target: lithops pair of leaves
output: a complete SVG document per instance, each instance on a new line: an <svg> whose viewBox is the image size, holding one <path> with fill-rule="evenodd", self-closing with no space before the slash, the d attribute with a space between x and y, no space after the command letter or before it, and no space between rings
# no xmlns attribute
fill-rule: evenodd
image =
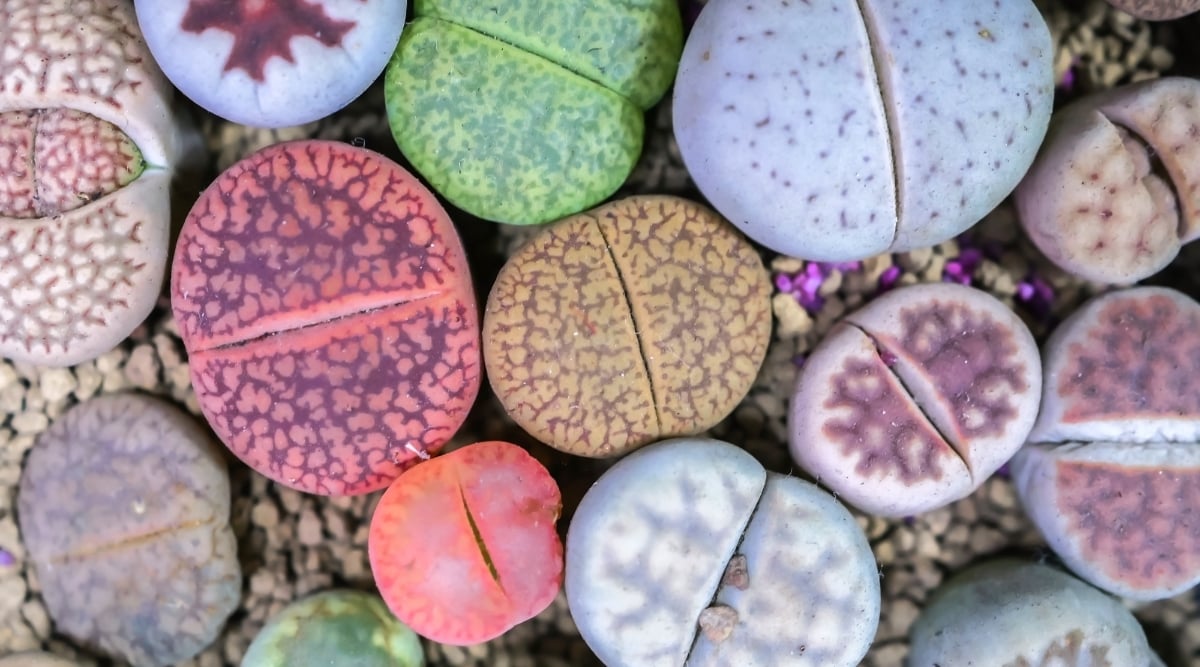
<svg viewBox="0 0 1200 667"><path fill-rule="evenodd" d="M227 120L258 127L276 128L316 121L338 111L363 93L383 70L396 47L405 23L407 0L135 0L137 17L154 57L175 86L198 105Z"/></svg>
<svg viewBox="0 0 1200 667"><path fill-rule="evenodd" d="M1048 258L1063 269L1088 280L1120 284L1133 283L1156 273L1177 257L1181 244L1200 238L1200 81L1170 76L1095 93L1078 100L1057 112L1040 153L1015 193L1020 222L1031 240Z"/></svg>
<svg viewBox="0 0 1200 667"><path fill-rule="evenodd" d="M1135 616L1115 599L1053 566L1010 559L999 559L972 566L946 581L932 596L911 629L908 663L914 667L934 665L972 665L978 667L1154 667L1161 666Z"/></svg>
<svg viewBox="0 0 1200 667"><path fill-rule="evenodd" d="M28 457L20 481L17 502L22 537L41 586L43 599L57 631L84 645L139 667L169 666L191 658L211 643L240 601L241 575L234 536L230 528L230 481L221 449L198 421L169 403L135 393L96 397L69 410L39 437Z"/></svg>
<svg viewBox="0 0 1200 667"><path fill-rule="evenodd" d="M490 640L547 609L561 588L563 560L556 524L561 510L561 493L547 470L525 450L508 442L490 441L466 446L420 464L402 474L382 496L371 519L368 547L374 581L391 611L418 634L443 644L468 645Z"/></svg>
<svg viewBox="0 0 1200 667"><path fill-rule="evenodd" d="M1141 287L1113 292L1089 301L1055 330L1044 346L1044 384L1041 413L1026 445L1013 459L1012 471L1023 506L1050 545L1073 571L1102 589L1140 601L1170 597L1200 583L1200 460L1200 392L1195 388L1200 366L1200 305L1172 289Z"/></svg>
<svg viewBox="0 0 1200 667"><path fill-rule="evenodd" d="M883 294L839 322L806 359L798 375L789 415L790 451L798 464L846 501L867 512L887 516L912 515L946 505L970 494L1021 447L1036 419L1043 373L1036 344L1026 325L1001 302L981 290L948 282L906 286Z"/></svg>
<svg viewBox="0 0 1200 667"><path fill-rule="evenodd" d="M172 89L154 63L138 29L132 8L124 0L12 0L0 4L0 152L4 161L0 181L0 356L47 366L72 365L95 357L114 347L149 315L161 290L167 263L170 221L169 188L181 151L181 130L171 110Z"/></svg>
<svg viewBox="0 0 1200 667"><path fill-rule="evenodd" d="M1111 5L1136 17L1152 21L1162 21L1176 19L1200 11L1200 0L1107 0Z"/></svg>
<svg viewBox="0 0 1200 667"><path fill-rule="evenodd" d="M388 119L398 145L417 170L452 204L483 219L516 224L546 223L595 205L611 195L626 180L642 150L645 111L656 103L672 83L682 45L682 24L676 0L625 2L514 0L490 4L469 0L415 0L414 19L405 30L385 77Z"/></svg>
<svg viewBox="0 0 1200 667"><path fill-rule="evenodd" d="M598 457L616 456L663 437L699 433L725 417L749 390L765 356L771 330L770 279L757 252L741 234L709 208L678 197L636 195L554 223L519 249L500 271L489 295L483 323L484 357L491 386L511 417L533 436L567 453Z"/></svg>
<svg viewBox="0 0 1200 667"><path fill-rule="evenodd" d="M467 261L457 230L434 195L402 167L375 152L335 142L299 141L270 146L230 167L204 191L190 212L179 237L172 272L172 308L188 353L192 382L204 414L220 438L244 462L271 479L305 492L332 495L356 495L386 487L406 466L442 446L462 424L477 395L481 369L477 304Z"/></svg>
<svg viewBox="0 0 1200 667"><path fill-rule="evenodd" d="M931 246L971 227L1010 193L1029 166L1046 131L1053 99L1052 42L1043 18L1031 0L968 2L957 0L821 0L798 2L748 2L744 0L709 0L696 21L682 55L674 95L674 128L683 160L700 190L716 209L755 240L780 253L813 260L840 261Z"/></svg>
<svg viewBox="0 0 1200 667"><path fill-rule="evenodd" d="M571 613L585 641L608 667L793 666L834 667L856 665L867 651L877 627L880 608L879 576L867 539L849 512L827 493L798 478L767 472L752 456L732 444L716 440L680 438L660 442L634 452L611 467L586 494L573 517L567 537L566 591Z"/></svg>

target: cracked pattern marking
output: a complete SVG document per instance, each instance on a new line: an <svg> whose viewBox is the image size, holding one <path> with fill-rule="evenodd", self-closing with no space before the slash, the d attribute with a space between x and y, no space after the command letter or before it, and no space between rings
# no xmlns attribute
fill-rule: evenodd
<svg viewBox="0 0 1200 667"><path fill-rule="evenodd" d="M1089 641L1081 630L1072 630L1062 637L1055 639L1040 656L1032 660L1022 657L1004 664L1003 667L1114 667L1108 657L1109 645Z"/></svg>

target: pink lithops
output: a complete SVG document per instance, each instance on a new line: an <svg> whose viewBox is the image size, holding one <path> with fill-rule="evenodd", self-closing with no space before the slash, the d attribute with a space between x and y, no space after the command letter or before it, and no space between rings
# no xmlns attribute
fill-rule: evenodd
<svg viewBox="0 0 1200 667"><path fill-rule="evenodd" d="M274 128L316 121L338 111L364 92L383 70L398 43L405 21L407 0L135 0L137 17L153 55L175 86L196 103L222 118L251 126Z"/></svg>
<svg viewBox="0 0 1200 667"><path fill-rule="evenodd" d="M1011 192L1032 161L1049 123L1053 98L1052 45L1048 28L1033 1L967 2L960 0L831 0L782 1L709 0L693 26L682 55L674 91L674 128L683 160L701 192L717 210L751 238L780 253L811 260L842 261L930 246L951 238L979 221Z"/></svg>
<svg viewBox="0 0 1200 667"><path fill-rule="evenodd" d="M395 615L417 633L437 642L458 645L476 644L492 639L548 608L562 586L563 554L556 526L561 509L561 493L547 470L519 446L498 440L471 444L423 463L403 473L382 496L370 523L369 550L372 573L383 599Z"/></svg>
<svg viewBox="0 0 1200 667"><path fill-rule="evenodd" d="M1020 222L1034 244L1060 268L1089 280L1117 284L1130 284L1157 273L1177 256L1181 245L1200 238L1200 82L1189 78L1171 77L1128 85L1083 97L1054 114L1045 144L1015 193Z"/></svg>
<svg viewBox="0 0 1200 667"><path fill-rule="evenodd" d="M150 312L162 288L166 268L170 220L169 187L183 143L171 109L172 90L150 56L129 3L122 0L12 0L0 4L0 234L0 356L46 366L72 365L98 356L121 342Z"/></svg>
<svg viewBox="0 0 1200 667"><path fill-rule="evenodd" d="M749 453L727 442L701 438L677 438L649 445L618 461L589 489L574 515L567 535L566 592L571 614L586 642L607 667L696 667L732 665L743 667L856 666L868 650L879 620L880 588L876 564L866 537L847 509L812 483L766 471Z"/></svg>
<svg viewBox="0 0 1200 667"><path fill-rule="evenodd" d="M1054 331L1044 346L1044 382L1042 409L1027 446L1013 458L1012 471L1022 504L1051 547L1073 571L1096 586L1131 599L1148 600L1171 597L1200 583L1200 520L1194 511L1200 504L1200 389L1196 386L1200 361L1200 305L1173 289L1140 287L1107 293L1085 304Z"/></svg>
<svg viewBox="0 0 1200 667"><path fill-rule="evenodd" d="M192 381L205 416L226 445L247 464L269 478L305 492L332 495L360 494L383 488L414 461L438 449L462 426L480 385L479 317L468 265L456 228L434 196L407 171L375 152L335 142L301 141L273 145L230 167L200 196L181 230L172 272L172 307L189 356Z"/></svg>
<svg viewBox="0 0 1200 667"><path fill-rule="evenodd" d="M869 513L901 517L927 511L967 496L1003 464L1023 445L1037 415L1042 375L1036 342L1021 319L994 297L974 288L950 282L907 286L885 293L843 319L813 351L800 370L789 410L790 450L797 463L847 502Z"/></svg>
<svg viewBox="0 0 1200 667"><path fill-rule="evenodd" d="M1195 13L1200 11L1200 0L1108 0L1109 4L1136 17L1152 21L1162 21L1175 19Z"/></svg>

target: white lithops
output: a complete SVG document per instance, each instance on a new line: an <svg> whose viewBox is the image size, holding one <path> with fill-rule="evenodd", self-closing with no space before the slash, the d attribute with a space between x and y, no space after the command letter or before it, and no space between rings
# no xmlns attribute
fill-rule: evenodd
<svg viewBox="0 0 1200 667"><path fill-rule="evenodd" d="M791 666L835 667L856 665L865 654L879 624L880 590L876 564L865 536L849 512L824 491L798 478L767 472L749 453L729 443L703 438L678 438L647 446L619 461L588 491L575 513L567 536L565 584L570 611L585 641L608 667Z"/></svg>
<svg viewBox="0 0 1200 667"><path fill-rule="evenodd" d="M783 254L814 260L841 261L935 245L974 225L1010 193L1032 161L1048 125L1053 98L1052 42L1043 18L1031 0L982 3L957 0L709 0L699 16L685 46L676 81L673 112L675 133L684 162L699 188L716 209L756 241Z"/></svg>

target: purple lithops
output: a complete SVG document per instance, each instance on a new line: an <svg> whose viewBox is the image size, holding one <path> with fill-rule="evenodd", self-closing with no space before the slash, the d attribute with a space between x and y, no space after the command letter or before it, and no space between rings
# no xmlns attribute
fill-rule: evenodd
<svg viewBox="0 0 1200 667"><path fill-rule="evenodd" d="M1138 601L1171 597L1200 583L1200 447L1200 305L1178 292L1161 287L1140 287L1111 292L1087 302L1054 331L1044 346L1044 386L1041 411L1027 444L1013 459L1011 469L1022 504L1050 546L1075 573L1100 588Z"/></svg>
<svg viewBox="0 0 1200 667"><path fill-rule="evenodd" d="M1053 97L1052 46L1049 30L1033 1L1023 0L984 3L959 0L831 0L781 1L709 0L692 28L679 66L674 95L674 127L682 157L697 186L713 206L749 236L772 250L808 260L842 261L930 246L953 237L976 223L1010 193L1033 160L1050 118Z"/></svg>
<svg viewBox="0 0 1200 667"><path fill-rule="evenodd" d="M1109 4L1136 17L1152 21L1162 21L1171 20L1192 14L1200 11L1200 0L1107 0Z"/></svg>
<svg viewBox="0 0 1200 667"><path fill-rule="evenodd" d="M931 510L967 496L1020 449L1036 418L1041 384L1041 367L1036 344L1026 325L1008 308L984 291L954 283L933 283L902 287L883 294L839 322L809 356L799 371L789 415L790 450L797 463L842 499L864 511L883 516L907 516Z"/></svg>
<svg viewBox="0 0 1200 667"><path fill-rule="evenodd" d="M700 438L669 439L640 449L612 466L586 494L573 517L567 537L565 584L571 614L586 642L607 667L806 666L832 667L858 665L876 632L880 608L880 587L875 561L866 538L849 512L827 493L798 478L767 472L749 453L727 442Z"/></svg>
<svg viewBox="0 0 1200 667"><path fill-rule="evenodd" d="M1176 257L1181 245L1200 238L1200 81L1177 76L1127 85L1085 96L1055 113L1044 145L1015 193L1020 221L1030 239L1049 259L1064 270L1089 280L1128 285L1157 273Z"/></svg>

